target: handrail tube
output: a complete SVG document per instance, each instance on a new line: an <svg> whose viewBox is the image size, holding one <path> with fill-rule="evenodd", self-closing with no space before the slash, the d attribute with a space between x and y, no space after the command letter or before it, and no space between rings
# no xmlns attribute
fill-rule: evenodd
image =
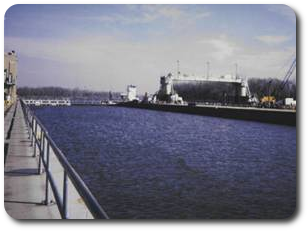
<svg viewBox="0 0 308 231"><path fill-rule="evenodd" d="M109 217L106 212L105 212L91 192L82 179L68 161L65 156L55 143L48 133L47 129L43 125L41 122L34 114L25 104L21 99L22 106L25 107L30 114L32 118L31 119L35 122L36 132L33 131L33 122L32 125L32 137L34 132L35 147L37 143L40 150L41 155L40 143L36 137L37 129L37 125L39 125L41 129L44 133L45 138L49 144L61 165L66 173L69 177L75 188L80 195L83 199L87 207L95 219L109 219ZM44 158L42 158L42 162L48 178L50 179L50 183L55 196L56 201L62 218L65 218L65 214L63 214L63 202L58 191L51 173L47 167ZM25 115L28 117L28 114Z"/></svg>
<svg viewBox="0 0 308 231"><path fill-rule="evenodd" d="M60 194L58 190L54 179L50 171L51 170L47 170L45 171L47 175L47 176L49 179L50 184L56 201L56 205L57 205L59 211L62 218L65 218L65 215L64 217L62 206L63 208L62 200ZM46 168L46 164L44 160L42 162L44 166L44 168Z"/></svg>
<svg viewBox="0 0 308 231"><path fill-rule="evenodd" d="M80 176L70 164L62 152L56 145L52 139L50 139L50 145L53 149L57 156L59 161L63 167L67 172L72 182L76 189L83 199L89 209L92 208L91 212L94 217L99 219L106 218L104 219L109 219L108 215L107 214L99 204ZM47 137L50 138L49 134L46 134Z"/></svg>
<svg viewBox="0 0 308 231"><path fill-rule="evenodd" d="M42 130L44 130L47 134L48 132L45 126L44 126L39 118L36 118L38 117L33 114L33 116L35 119L37 123L38 123ZM32 111L31 113L33 113Z"/></svg>
<svg viewBox="0 0 308 231"><path fill-rule="evenodd" d="M97 208L101 206L100 205L90 191L81 178L78 174L73 168L67 160L62 151L58 148L53 140L45 129L46 129L42 124L40 120L34 115L36 122L40 127L46 131L45 136L50 143L50 145L58 158L59 161L63 167L63 168L67 170L68 175L69 175L72 182L78 192L83 198L88 208L91 208L94 204L96 209L93 211L90 210L92 214L95 218L102 219L102 218L109 219L108 215L107 214L102 208ZM37 140L36 140L38 144L39 146L39 141Z"/></svg>

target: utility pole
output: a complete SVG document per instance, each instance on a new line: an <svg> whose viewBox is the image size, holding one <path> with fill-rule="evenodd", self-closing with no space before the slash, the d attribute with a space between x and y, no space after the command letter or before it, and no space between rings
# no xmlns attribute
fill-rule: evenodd
<svg viewBox="0 0 308 231"><path fill-rule="evenodd" d="M207 76L206 74L208 80L209 78L210 64L210 62L208 61L206 62L207 66Z"/></svg>
<svg viewBox="0 0 308 231"><path fill-rule="evenodd" d="M267 97L268 101L268 106L270 109L271 105L270 98L271 100L270 95L270 89L272 81L272 78L268 83L268 99Z"/></svg>
<svg viewBox="0 0 308 231"><path fill-rule="evenodd" d="M179 67L180 69L179 64L179 60L177 60L177 76L179 79L180 72Z"/></svg>
<svg viewBox="0 0 308 231"><path fill-rule="evenodd" d="M238 76L238 65L239 64L235 63L235 76L236 80Z"/></svg>

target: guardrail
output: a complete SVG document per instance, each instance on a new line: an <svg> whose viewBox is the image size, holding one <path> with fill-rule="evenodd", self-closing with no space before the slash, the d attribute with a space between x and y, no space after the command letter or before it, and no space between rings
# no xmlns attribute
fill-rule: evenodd
<svg viewBox="0 0 308 231"><path fill-rule="evenodd" d="M109 219L107 214L100 205L89 189L81 178L68 161L65 156L55 143L48 133L47 129L43 125L40 120L36 117L29 107L21 99L20 101L29 133L29 137L31 141L31 145L34 146L34 152L33 156L37 157L37 148L39 153L38 174L42 174L44 169L46 176L45 197L44 204L46 205L50 204L49 185L50 184L61 218L65 219L69 219L68 210L68 180L70 180L78 193L86 205L87 208L95 219ZM63 186L63 191L61 194L50 168L50 159L51 151L53 152L64 171L62 180Z"/></svg>

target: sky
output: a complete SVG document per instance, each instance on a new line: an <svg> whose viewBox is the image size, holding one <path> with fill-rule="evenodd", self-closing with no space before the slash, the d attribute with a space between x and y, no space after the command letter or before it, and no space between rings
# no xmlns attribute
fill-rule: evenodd
<svg viewBox="0 0 308 231"><path fill-rule="evenodd" d="M181 73L192 74L204 76L206 72L206 62L210 63L210 76L218 76L235 73L235 64L238 64L238 73L245 78L278 78L282 79L296 54L296 17L294 11L286 5L14 5L6 11L4 23L4 51L15 50L18 56L18 86L38 87L43 86L56 86L101 91L125 91L127 85L132 84L136 85L140 94L147 92L153 93L159 89L159 76L176 72L178 59Z"/></svg>

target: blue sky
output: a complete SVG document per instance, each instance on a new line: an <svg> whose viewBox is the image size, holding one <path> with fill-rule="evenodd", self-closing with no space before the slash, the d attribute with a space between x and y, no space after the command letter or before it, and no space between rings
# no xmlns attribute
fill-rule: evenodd
<svg viewBox="0 0 308 231"><path fill-rule="evenodd" d="M124 90L127 84L137 84L140 93L145 91L152 92L157 91L160 75L175 71L176 65L176 60L180 60L180 68L182 72L190 74L205 75L205 61L211 62L211 75L218 76L228 73L234 73L234 64L238 64L240 74L246 77L282 77L292 56L296 50L296 18L292 9L284 5L15 5L8 9L5 15L5 51L16 50L19 57L19 70L18 85L23 86L51 86L76 87L97 90Z"/></svg>

